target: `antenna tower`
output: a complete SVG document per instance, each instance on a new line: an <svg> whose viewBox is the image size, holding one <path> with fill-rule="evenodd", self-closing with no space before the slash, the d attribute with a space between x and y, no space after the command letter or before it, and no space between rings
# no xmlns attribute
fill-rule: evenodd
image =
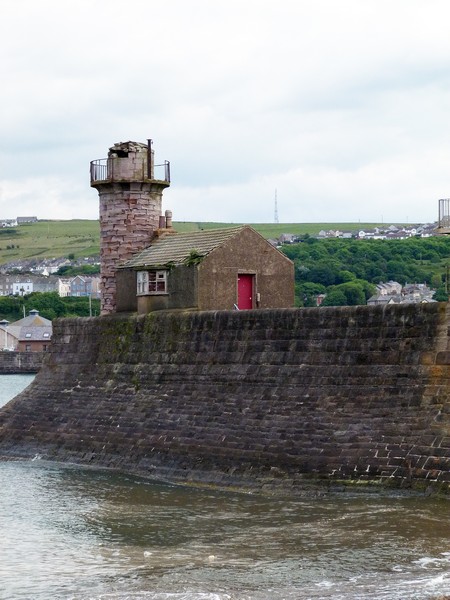
<svg viewBox="0 0 450 600"><path fill-rule="evenodd" d="M274 210L274 223L279 223L278 211L277 196L277 191L275 188Z"/></svg>

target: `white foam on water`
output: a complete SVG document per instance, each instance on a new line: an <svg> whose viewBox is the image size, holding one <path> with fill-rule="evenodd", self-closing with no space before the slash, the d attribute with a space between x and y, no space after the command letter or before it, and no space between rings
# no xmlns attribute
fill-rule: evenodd
<svg viewBox="0 0 450 600"><path fill-rule="evenodd" d="M441 574L428 580L425 584L429 587L443 586L441 585L445 583L450 583L450 581L449 577L445 574Z"/></svg>
<svg viewBox="0 0 450 600"><path fill-rule="evenodd" d="M318 587L329 588L334 587L335 584L333 582L326 580L322 581L321 581L315 584Z"/></svg>
<svg viewBox="0 0 450 600"><path fill-rule="evenodd" d="M426 557L422 557L414 561L413 562L423 568L426 569L430 567L441 567L445 564L450 562L450 552L444 552L439 556L435 557L431 557L427 556Z"/></svg>
<svg viewBox="0 0 450 600"><path fill-rule="evenodd" d="M438 559L437 558L427 557L422 557L413 562L423 568L427 568L431 565L437 564L436 563Z"/></svg>
<svg viewBox="0 0 450 600"><path fill-rule="evenodd" d="M101 596L88 598L91 600L238 600L227 594L223 594L204 592L197 592L188 591L184 592L139 592L123 594L124 593L114 594L102 594ZM74 596L73 600L76 600Z"/></svg>

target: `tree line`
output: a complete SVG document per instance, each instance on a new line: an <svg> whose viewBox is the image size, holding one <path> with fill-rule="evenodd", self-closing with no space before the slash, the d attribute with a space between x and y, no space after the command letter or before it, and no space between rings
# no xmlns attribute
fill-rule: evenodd
<svg viewBox="0 0 450 600"><path fill-rule="evenodd" d="M23 318L24 312L27 317L30 310L38 310L40 315L51 320L58 317L76 317L98 316L100 313L100 301L94 298L90 303L88 297L60 297L57 292L34 292L27 295L21 296L6 296L0 297L0 318L13 322Z"/></svg>
<svg viewBox="0 0 450 600"><path fill-rule="evenodd" d="M350 305L365 304L368 298L375 293L375 284L392 280L402 284L411 283L426 283L436 291L435 298L441 301L448 300L447 274L450 261L450 239L445 236L435 236L428 238L410 238L403 240L318 239L305 235L299 243L282 246L282 250L295 264L296 305L301 306L315 306L317 294L327 294L322 305Z"/></svg>

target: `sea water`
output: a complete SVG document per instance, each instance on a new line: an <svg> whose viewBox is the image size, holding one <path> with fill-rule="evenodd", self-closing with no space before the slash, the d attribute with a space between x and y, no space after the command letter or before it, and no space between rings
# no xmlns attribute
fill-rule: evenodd
<svg viewBox="0 0 450 600"><path fill-rule="evenodd" d="M169 485L105 471L46 463L35 456L35 460L0 462L0 600L290 600L323 599L346 600L417 600L442 598L450 594L450 505L448 500L408 495L355 495L345 494L312 498L266 497L248 494ZM32 376L0 376L0 404L4 403L29 383Z"/></svg>

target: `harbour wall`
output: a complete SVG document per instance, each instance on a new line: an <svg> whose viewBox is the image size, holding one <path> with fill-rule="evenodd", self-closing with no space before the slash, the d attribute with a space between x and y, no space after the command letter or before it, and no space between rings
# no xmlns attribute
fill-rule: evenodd
<svg viewBox="0 0 450 600"><path fill-rule="evenodd" d="M449 305L433 303L420 305L374 306L246 311L190 312L163 312L140 316L111 316L83 319L63 319L54 321L52 346L31 386L0 410L0 454L3 458L32 457L110 468L170 481L287 489L301 491L312 482L327 486L368 483L450 491Z"/></svg>
<svg viewBox="0 0 450 600"><path fill-rule="evenodd" d="M46 353L44 352L26 352L4 351L0 353L0 374L28 374L37 373L41 367Z"/></svg>

